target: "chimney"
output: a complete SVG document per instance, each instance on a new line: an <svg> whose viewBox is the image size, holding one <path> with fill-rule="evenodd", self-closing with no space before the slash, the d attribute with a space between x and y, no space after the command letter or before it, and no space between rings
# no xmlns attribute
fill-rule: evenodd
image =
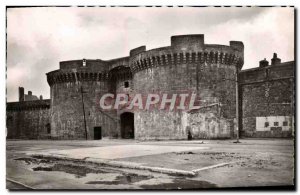
<svg viewBox="0 0 300 195"><path fill-rule="evenodd" d="M31 96L32 96L32 91L28 91L28 95Z"/></svg>
<svg viewBox="0 0 300 195"><path fill-rule="evenodd" d="M279 58L277 58L277 53L275 53L274 52L273 57L271 60L271 65L276 65L281 63L281 59Z"/></svg>
<svg viewBox="0 0 300 195"><path fill-rule="evenodd" d="M259 67L261 68L265 67L269 65L269 63L266 59L265 57L264 60L259 61Z"/></svg>
<svg viewBox="0 0 300 195"><path fill-rule="evenodd" d="M40 100L43 100L43 96L41 94L40 96Z"/></svg>
<svg viewBox="0 0 300 195"><path fill-rule="evenodd" d="M25 101L24 88L23 87L19 87L19 102L21 102Z"/></svg>

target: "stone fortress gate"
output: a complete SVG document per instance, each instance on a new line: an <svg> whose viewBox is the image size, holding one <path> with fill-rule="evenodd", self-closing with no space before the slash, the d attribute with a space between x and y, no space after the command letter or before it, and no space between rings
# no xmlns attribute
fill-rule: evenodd
<svg viewBox="0 0 300 195"><path fill-rule="evenodd" d="M163 47L146 51L145 45L130 51L130 56L106 61L85 59L60 62L60 69L47 73L47 80L50 86L51 93L50 112L51 136L60 139L99 139L103 136L107 137L145 139L186 139L189 132L193 138L229 138L234 136L236 101L236 69L241 70L244 60L244 47L242 42L231 40L229 46L212 44L205 44L204 34L171 36L171 46ZM193 110L173 110L169 111L157 109L147 110L103 110L98 107L100 97L107 93L145 94L158 92L173 94L183 92L196 93L200 108Z"/></svg>

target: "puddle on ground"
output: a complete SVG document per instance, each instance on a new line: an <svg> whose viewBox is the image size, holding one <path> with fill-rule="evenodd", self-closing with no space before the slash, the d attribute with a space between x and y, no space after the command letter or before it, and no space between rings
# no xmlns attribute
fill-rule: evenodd
<svg viewBox="0 0 300 195"><path fill-rule="evenodd" d="M80 179L81 178L85 177L85 183L92 185L110 185L131 184L142 181L146 181L155 178L151 175L142 175L134 173L127 173L122 171L110 169L111 168L88 165L84 165L76 164L69 162L58 162L54 159L45 159L37 158L23 157L14 159L14 160L18 161L22 161L31 166L33 171L59 172L71 174ZM171 182L155 184L145 185L147 184L140 185L141 188L146 189L162 189L166 190L181 189L190 189L213 188L217 186L212 183L205 181L201 181L193 180L185 178L176 178ZM106 174L112 174L113 172L117 175L113 177L104 177L100 180L97 178L90 178L89 174L98 174L103 176ZM186 152L183 154L195 154L192 152ZM32 165L36 165L33 168ZM186 158L185 160L190 160Z"/></svg>
<svg viewBox="0 0 300 195"><path fill-rule="evenodd" d="M25 157L21 158L17 158L13 160L22 161L24 162L28 165L38 165L32 168L33 171L41 171L52 172L56 171L58 172L62 172L74 175L76 178L80 178L87 177L87 174L102 174L117 173L118 175L114 178L98 181L88 181L87 184L104 184L108 185L127 184L134 183L136 182L153 178L153 176L137 175L139 174L130 173L126 173L122 171L115 170L105 167L107 168L99 168L99 166L78 165L78 164L62 162L62 163L56 161L52 159L46 159L36 158Z"/></svg>
<svg viewBox="0 0 300 195"><path fill-rule="evenodd" d="M97 174L103 174L112 173L112 171L113 170L107 171L109 170L97 169L89 168L89 167L70 164L53 164L55 165L46 167L40 166L32 168L33 171L56 171L63 172L75 175L76 178L80 178L85 177L90 173ZM117 172L121 175L116 176L115 179L111 180L91 181L90 181L85 184L103 184L108 185L127 184L134 183L140 181L150 179L154 177L152 176L147 176L130 173Z"/></svg>
<svg viewBox="0 0 300 195"><path fill-rule="evenodd" d="M27 165L34 164L50 163L51 161L47 159L40 159L25 157L20 157L22 158L17 158L13 160L20 161L24 161Z"/></svg>
<svg viewBox="0 0 300 195"><path fill-rule="evenodd" d="M182 189L186 190L191 189L195 189L212 188L216 188L217 186L217 185L206 181L202 181L185 179L174 179L172 183L164 183L152 185L143 185L139 186L142 187L144 189L150 189L157 190L155 189L166 190L172 190L177 189L175 190Z"/></svg>
<svg viewBox="0 0 300 195"><path fill-rule="evenodd" d="M174 153L178 155L189 154L197 154L191 151L186 151L188 152L176 152Z"/></svg>
<svg viewBox="0 0 300 195"><path fill-rule="evenodd" d="M41 166L32 168L34 172L35 171L56 171L63 172L75 175L76 179L77 178L85 177L87 174L92 173L97 173L95 174L104 173L108 173L110 172L100 169L93 169L86 166L75 165L71 164L55 164L52 166L45 167Z"/></svg>
<svg viewBox="0 0 300 195"><path fill-rule="evenodd" d="M112 185L125 184L129 184L141 181L146 180L153 178L153 176L149 176L134 174L123 174L121 175L116 177L115 180L111 181L90 181L85 184L97 184Z"/></svg>

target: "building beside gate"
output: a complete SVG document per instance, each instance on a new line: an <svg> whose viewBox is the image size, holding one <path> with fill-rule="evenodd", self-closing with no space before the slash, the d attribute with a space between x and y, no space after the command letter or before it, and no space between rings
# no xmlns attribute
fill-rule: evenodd
<svg viewBox="0 0 300 195"><path fill-rule="evenodd" d="M239 75L240 97L240 110L241 115L240 120L241 130L241 134L246 137L290 137L293 135L295 110L294 106L295 100L295 65L294 61L286 62L281 62L276 53L271 60L271 64L265 59L259 62L259 67L245 70L242 70Z"/></svg>
<svg viewBox="0 0 300 195"><path fill-rule="evenodd" d="M7 103L6 112L6 117L7 139L51 139L50 114L50 99L44 100L41 95L39 100L38 96L33 95L31 91L28 91L28 95L24 93L24 88L19 86L19 102L11 102Z"/></svg>

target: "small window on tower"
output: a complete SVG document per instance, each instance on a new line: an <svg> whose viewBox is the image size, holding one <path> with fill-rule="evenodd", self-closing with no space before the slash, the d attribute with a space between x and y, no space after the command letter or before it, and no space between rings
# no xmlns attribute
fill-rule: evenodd
<svg viewBox="0 0 300 195"><path fill-rule="evenodd" d="M269 122L265 122L265 127L269 127Z"/></svg>
<svg viewBox="0 0 300 195"><path fill-rule="evenodd" d="M283 124L283 126L288 126L288 122L286 121L284 121Z"/></svg>
<svg viewBox="0 0 300 195"><path fill-rule="evenodd" d="M50 134L51 134L51 128L50 123L47 123L46 125L47 133Z"/></svg>
<svg viewBox="0 0 300 195"><path fill-rule="evenodd" d="M279 125L278 122L274 122L274 126L278 126Z"/></svg>
<svg viewBox="0 0 300 195"><path fill-rule="evenodd" d="M129 87L129 82L127 81L124 82L124 87L127 88Z"/></svg>

